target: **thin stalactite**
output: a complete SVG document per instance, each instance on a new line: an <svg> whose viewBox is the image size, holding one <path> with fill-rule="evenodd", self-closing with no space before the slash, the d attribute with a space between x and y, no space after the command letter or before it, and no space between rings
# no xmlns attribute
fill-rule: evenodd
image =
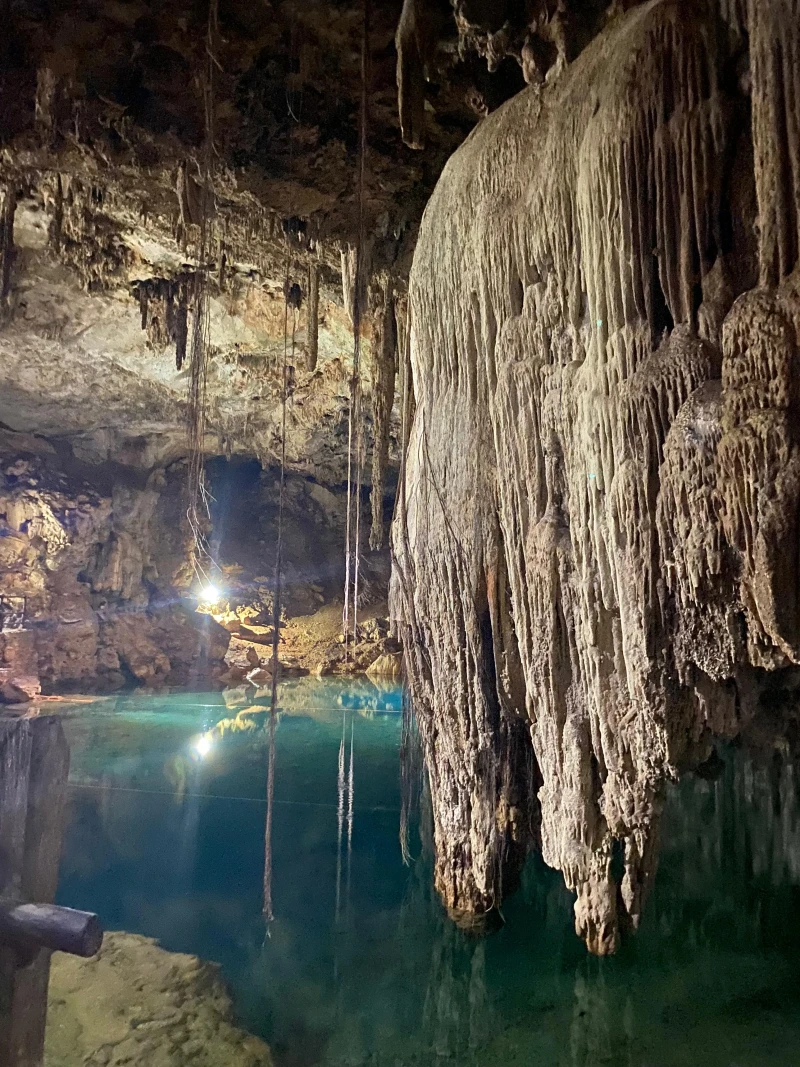
<svg viewBox="0 0 800 1067"><path fill-rule="evenodd" d="M306 368L310 373L317 368L319 344L319 265L313 260L309 263L308 272L307 326Z"/></svg>
<svg viewBox="0 0 800 1067"><path fill-rule="evenodd" d="M14 243L14 224L17 202L17 195L16 188L9 183L2 192L0 199L0 322L7 320L11 312L12 273L16 255L16 251Z"/></svg>
<svg viewBox="0 0 800 1067"><path fill-rule="evenodd" d="M372 460L371 515L370 548L375 552L383 547L385 535L384 508L384 498L388 465L391 414L394 404L397 363L397 329L395 319L395 303L391 280L387 280L381 291L381 296L376 315L376 328L374 332L372 368L373 446Z"/></svg>

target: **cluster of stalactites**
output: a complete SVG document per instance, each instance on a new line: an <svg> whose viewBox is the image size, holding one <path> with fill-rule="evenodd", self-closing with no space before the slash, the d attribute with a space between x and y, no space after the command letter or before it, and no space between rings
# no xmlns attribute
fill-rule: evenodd
<svg viewBox="0 0 800 1067"><path fill-rule="evenodd" d="M749 0L749 16L755 170L759 215L759 247L762 283L774 285L790 274L800 260L800 32L800 0Z"/></svg>
<svg viewBox="0 0 800 1067"><path fill-rule="evenodd" d="M760 671L800 663L800 397L796 383L800 339L799 202L800 5L797 0L729 0L690 12L676 0L638 6L592 45L554 86L521 94L485 123L451 160L426 210L411 277L417 410L399 496L392 609L406 630L406 665L426 747L437 842L437 883L446 902L477 911L499 895L495 806L479 787L488 761L499 749L499 722L513 710L526 716L543 782L539 791L543 856L577 893L576 927L594 952L614 951L622 924L636 925L655 867L658 818L664 779L717 735L733 734L747 701L733 701L734 685ZM492 615L484 604L487 585L508 607ZM749 27L751 84L746 76L745 22Z"/></svg>
<svg viewBox="0 0 800 1067"><path fill-rule="evenodd" d="M49 249L58 259L76 271L86 291L103 291L125 280L134 255L122 238L119 228L105 212L107 198L111 195L111 189L69 174L57 173L41 182L41 190L45 205L50 211Z"/></svg>
<svg viewBox="0 0 800 1067"><path fill-rule="evenodd" d="M537 85L561 70L589 38L601 28L610 16L632 5L630 0L584 0L579 6L569 0L518 0L514 3L500 4L495 0L452 0L450 5L422 0L405 0L396 32L398 102L402 138L409 147L421 149L425 141L426 80L436 80L436 73L446 76L453 63L453 37L458 37L458 54L463 59L472 52L486 61L488 71L494 74L506 57L512 57L518 63L526 83Z"/></svg>
<svg viewBox="0 0 800 1067"><path fill-rule="evenodd" d="M196 279L195 274L182 274L174 278L159 278L142 280L135 283L133 287L134 296L138 299L141 315L142 329L146 331L149 343L155 351L162 351L171 345L175 346L176 369L181 370L186 357L188 336L188 314Z"/></svg>
<svg viewBox="0 0 800 1067"><path fill-rule="evenodd" d="M385 538L384 499L389 461L392 413L394 408L398 370L398 343L404 324L398 317L398 305L406 306L397 289L397 279L390 274L372 275L372 241L365 240L360 251L352 246L345 247L341 256L342 289L344 306L348 310L353 328L359 335L359 352L362 322L371 326L371 357L372 375L371 388L372 410L371 527L369 543L372 551L383 549ZM354 368L354 374L360 375L358 368Z"/></svg>

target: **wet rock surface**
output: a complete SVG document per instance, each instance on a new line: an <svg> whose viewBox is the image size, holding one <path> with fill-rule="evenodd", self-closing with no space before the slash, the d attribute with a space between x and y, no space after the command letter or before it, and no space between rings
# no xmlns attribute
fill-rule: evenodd
<svg viewBox="0 0 800 1067"><path fill-rule="evenodd" d="M215 967L192 956L164 951L155 940L127 933L108 932L98 957L86 960L57 954L52 961L45 1057L46 1067L120 1067L132 1063L162 1067L271 1067L273 1061L266 1044L236 1027L231 1002Z"/></svg>
<svg viewBox="0 0 800 1067"><path fill-rule="evenodd" d="M312 673L315 677L362 673L399 680L402 674L400 643L390 632L385 603L362 609L359 613L356 642L350 632L346 648L342 628L343 605L340 600L334 600L312 614L288 617L281 626L278 650L280 679ZM234 686L247 682L252 685L261 686L271 683L272 661L272 626L244 625L238 622L226 622L224 616L217 616L231 633L230 643L225 659L228 669L222 680Z"/></svg>

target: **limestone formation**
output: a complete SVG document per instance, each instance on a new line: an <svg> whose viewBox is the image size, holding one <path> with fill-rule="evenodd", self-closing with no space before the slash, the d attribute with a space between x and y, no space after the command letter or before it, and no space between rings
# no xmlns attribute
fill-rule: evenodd
<svg viewBox="0 0 800 1067"><path fill-rule="evenodd" d="M45 1054L45 1067L81 1067L85 1064L103 1064L109 1067L138 1063L162 1067L271 1067L273 1060L264 1042L238 1028L234 1022L232 1005L215 966L188 955L164 951L154 940L133 934L114 932L106 934L101 952L92 960L56 955L52 963Z"/></svg>
<svg viewBox="0 0 800 1067"><path fill-rule="evenodd" d="M118 688L130 682L151 685L201 683L221 673L229 637L212 619L195 616L191 601L181 608L181 595L188 591L188 530L182 520L182 471L157 471L142 479L114 468L81 466L40 437L0 432L0 596L4 597L0 653L0 698L12 703L36 696L41 687L48 693L65 689Z"/></svg>
<svg viewBox="0 0 800 1067"><path fill-rule="evenodd" d="M436 884L453 915L469 926L501 903L531 846L539 848L577 894L576 926L594 952L612 952L623 928L637 924L656 861L663 783L753 714L768 679L800 658L800 8L797 0L341 0L340 4L9 4L0 40L0 596L23 597L34 627L10 626L0 637L0 695L4 701L30 700L40 689L185 682L219 659L228 632L198 644L192 619L166 603L186 589L185 484L194 514L205 459L255 457L273 494L255 503L236 607L271 596L276 499L284 488L286 613L325 617L302 645L300 627L281 638L284 669L366 667L399 647L380 633L350 660L338 641L342 499L365 504L370 481L373 546L382 542L398 476L393 528L393 613L422 730L437 832ZM380 554L368 555L363 521L359 594L378 604L386 592ZM229 663L233 681L264 665L257 642L240 628Z"/></svg>
<svg viewBox="0 0 800 1067"><path fill-rule="evenodd" d="M425 212L410 278L415 409L394 530L393 604L406 647L406 669L422 731L435 818L437 887L454 913L478 916L499 904L525 852L534 842L576 893L576 928L594 953L613 952L622 928L636 926L655 867L663 783L718 735L733 735L753 709L765 674L800 662L800 474L798 212L800 9L795 0L690 5L653 0L618 16L558 77L523 91L482 122L448 163Z"/></svg>

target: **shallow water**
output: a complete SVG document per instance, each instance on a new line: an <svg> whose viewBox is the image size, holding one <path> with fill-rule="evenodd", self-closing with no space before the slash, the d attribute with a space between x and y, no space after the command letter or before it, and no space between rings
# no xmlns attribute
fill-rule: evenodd
<svg viewBox="0 0 800 1067"><path fill-rule="evenodd" d="M165 946L220 962L244 1025L270 1042L278 1067L424 1065L574 1067L678 1067L795 1067L800 1061L800 808L793 765L757 767L735 750L723 750L724 771L715 782L689 775L669 792L662 830L661 864L640 931L613 960L590 959L572 930L572 898L557 875L532 858L518 893L504 905L504 928L482 940L461 933L444 916L431 890L430 864L414 835L416 863L404 868L398 843L400 694L369 685L304 679L281 687L273 856L275 918L267 938L261 913L267 741L263 708L226 707L218 694L131 695L65 706L65 726L72 748L70 803L59 902L99 912L106 926L157 936ZM346 795L339 834L339 755L344 717L346 722L345 780L352 729L354 801L350 852Z"/></svg>

